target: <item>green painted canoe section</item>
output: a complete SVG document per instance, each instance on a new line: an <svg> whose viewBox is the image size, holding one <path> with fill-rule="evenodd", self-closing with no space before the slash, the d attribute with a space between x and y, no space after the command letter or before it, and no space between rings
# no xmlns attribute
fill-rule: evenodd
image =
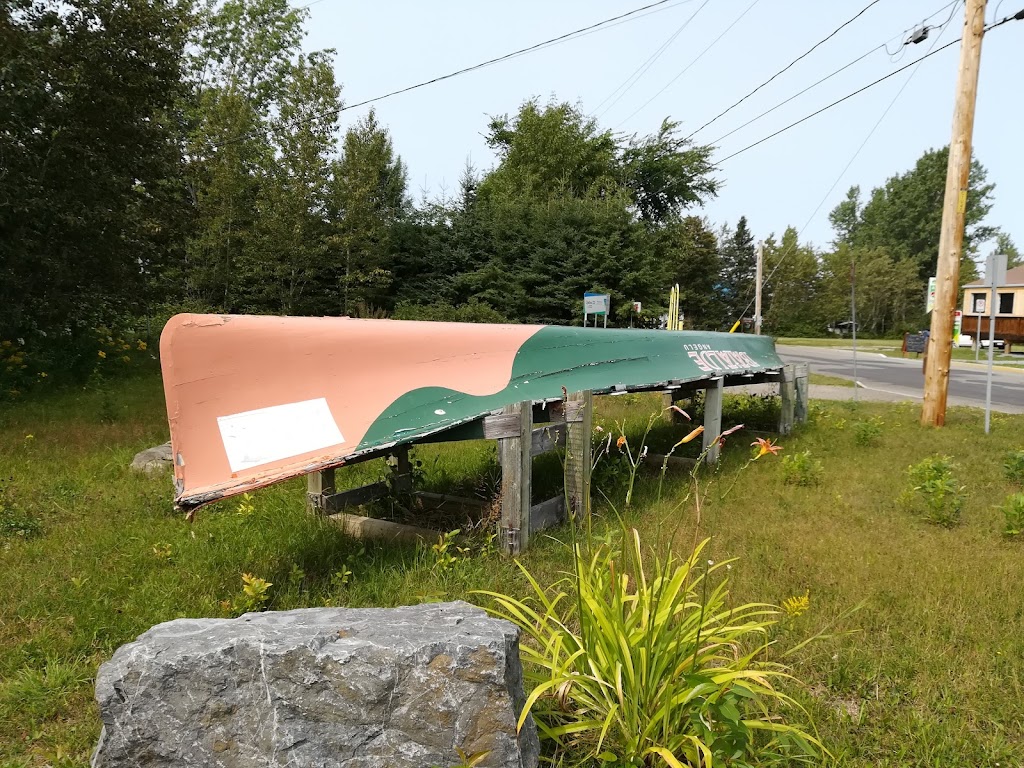
<svg viewBox="0 0 1024 768"><path fill-rule="evenodd" d="M702 381L726 374L735 375L781 369L782 365L771 337L707 332L626 330L546 326L525 342L517 353L508 385L492 395L474 396L445 388L427 387L409 391L393 403L371 426L356 452L361 453L381 446L411 442L422 436L478 419L509 404L529 400L539 401L561 398L564 392L592 391L596 394L654 387L661 383Z"/></svg>

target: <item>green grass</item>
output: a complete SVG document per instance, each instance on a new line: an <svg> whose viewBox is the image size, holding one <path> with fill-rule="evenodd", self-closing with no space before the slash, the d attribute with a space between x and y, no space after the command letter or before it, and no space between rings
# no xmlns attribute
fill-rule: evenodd
<svg viewBox="0 0 1024 768"><path fill-rule="evenodd" d="M783 337L775 339L776 343L782 345L791 345L840 348L852 348L852 338L807 338ZM902 339L864 339L858 338L857 343L858 349L867 349L878 351L894 349L898 351L902 346Z"/></svg>
<svg viewBox="0 0 1024 768"><path fill-rule="evenodd" d="M855 385L853 380L839 377L821 374L809 373L809 385L838 386L853 388Z"/></svg>
<svg viewBox="0 0 1024 768"><path fill-rule="evenodd" d="M838 626L849 633L812 645L795 657L796 673L808 686L791 691L809 709L838 766L1019 766L1024 735L1024 601L1024 542L1004 539L1000 506L1014 489L996 458L1024 446L1024 417L994 414L992 435L983 435L979 411L952 408L942 431L921 428L916 405L813 403L810 424L782 440L783 456L806 452L823 470L820 485L785 484L780 457L766 456L743 471L752 437L741 432L730 438L698 528L684 477L669 474L659 501L656 470L642 469L627 516L648 542L670 542L685 557L696 535L712 537L710 559L733 557L732 594L737 603L755 600L777 601L809 591L810 607L780 638L787 645L823 629L857 605L863 606ZM126 469L134 453L167 439L159 380L142 377L114 387L112 400L87 392L57 394L7 407L0 414L0 516L16 522L0 528L0 766L86 766L101 725L91 695L96 669L118 647L156 623L182 616L232 616L245 571L271 581L269 609L316 605L388 606L424 600L466 598L473 589L500 589L523 597L528 587L510 562L484 551L485 538L478 534L468 541L476 555L439 569L430 550L365 545L345 538L332 524L305 514L301 479L253 493L253 512L239 515L237 498L200 511L191 525L172 509L169 478L139 476ZM936 453L954 457L967 496L960 525L949 530L926 523L900 503L908 466ZM426 488L487 496L495 487L494 447L484 442L417 448ZM658 400L629 395L602 399L597 421L607 431L622 421L634 447ZM568 565L564 528L540 537L526 559L532 572L549 581ZM775 417L771 399L729 398L726 422L763 430ZM595 474L601 490L621 509L626 489L615 449ZM667 448L690 427L657 423L649 438L653 451ZM377 461L338 472L338 480L354 486L385 471ZM558 462L539 467L542 485L557 486ZM873 419L882 426L869 442L858 438L858 424ZM448 517L433 522L464 527L468 521ZM608 503L598 500L596 515L608 518Z"/></svg>

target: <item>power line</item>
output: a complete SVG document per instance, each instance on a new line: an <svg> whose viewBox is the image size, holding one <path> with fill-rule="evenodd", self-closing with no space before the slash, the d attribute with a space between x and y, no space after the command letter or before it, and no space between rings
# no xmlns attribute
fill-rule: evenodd
<svg viewBox="0 0 1024 768"><path fill-rule="evenodd" d="M800 237L817 215L819 211L863 150L916 74L926 56L922 56L910 65L913 69L877 120L830 187L823 196L803 226L798 232L795 242L783 253L779 260L764 280L765 284L769 283L774 275L793 251L798 247ZM934 38L926 54L930 53L945 31L952 16L952 11L950 16L940 27L940 33ZM751 306L749 302L741 314L745 315ZM961 0L955 0L954 8L960 4Z"/></svg>
<svg viewBox="0 0 1024 768"><path fill-rule="evenodd" d="M803 117L765 137L721 159L717 163L723 163L767 141L853 97L873 87L924 60L960 42L955 40L925 54L917 60L897 69L821 108L810 114Z"/></svg>
<svg viewBox="0 0 1024 768"><path fill-rule="evenodd" d="M716 146L723 140L734 134L787 104L849 68L881 49L885 49L888 54L888 43L895 38L903 41L900 47L900 51L905 51L909 45L911 41L905 39L906 29L900 34L873 48L823 77L786 99L778 103L709 143L712 146ZM935 29L945 30L951 19L956 7L963 0L952 0L954 1L934 12L923 21L921 29L928 31ZM935 26L929 26L925 23L949 7L953 9L944 22ZM890 59L894 54L890 54Z"/></svg>
<svg viewBox="0 0 1024 768"><path fill-rule="evenodd" d="M776 105L766 110L725 134L710 142L710 146L717 146L721 141L757 121L837 75L876 52L885 46L877 46L850 62L827 75Z"/></svg>
<svg viewBox="0 0 1024 768"><path fill-rule="evenodd" d="M621 90L618 96L601 112L596 116L599 118L613 107L642 77L664 53L708 3L711 0L704 0L701 6L683 22L665 42L620 85L595 107L595 111L599 110L610 98Z"/></svg>
<svg viewBox="0 0 1024 768"><path fill-rule="evenodd" d="M719 119L788 70L838 33L862 15L881 0L873 0L855 15L839 26L828 35L752 90L740 99L694 131L685 138L689 139Z"/></svg>
<svg viewBox="0 0 1024 768"><path fill-rule="evenodd" d="M654 95L622 121L616 127L620 126L629 120L646 107L674 83L694 65L730 31L760 0L753 0L747 8L721 33L692 60L674 77Z"/></svg>
<svg viewBox="0 0 1024 768"><path fill-rule="evenodd" d="M671 0L657 0L652 3L564 34L483 62L352 104L339 107L289 122L284 127L288 128L332 116L353 109L478 70L574 38L651 9L667 4ZM249 138L257 132L252 131L212 145L215 149Z"/></svg>

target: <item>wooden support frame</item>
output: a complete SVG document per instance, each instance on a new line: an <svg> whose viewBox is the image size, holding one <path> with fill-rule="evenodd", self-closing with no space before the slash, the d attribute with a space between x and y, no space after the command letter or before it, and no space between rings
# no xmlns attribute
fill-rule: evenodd
<svg viewBox="0 0 1024 768"><path fill-rule="evenodd" d="M566 452L564 466L564 477L565 497L568 501L569 507L568 512L574 518L587 517L590 513L591 474L593 467L592 445L591 438L593 431L593 394L589 391L570 394L567 403L576 405L571 416L567 416Z"/></svg>
<svg viewBox="0 0 1024 768"><path fill-rule="evenodd" d="M794 366L795 393L794 414L794 423L799 424L806 423L808 418L808 411L809 389L808 385L809 377L809 363L799 363Z"/></svg>
<svg viewBox="0 0 1024 768"><path fill-rule="evenodd" d="M704 432L702 438L702 453L704 453L709 464L716 464L719 458L720 450L718 439L721 434L723 394L724 388L724 377L718 377L712 380L707 384L704 406Z"/></svg>
<svg viewBox="0 0 1024 768"><path fill-rule="evenodd" d="M791 433L795 419L797 392L795 372L795 367L791 364L784 366L780 383L780 396L781 402L779 428L779 434L786 435Z"/></svg>
<svg viewBox="0 0 1024 768"><path fill-rule="evenodd" d="M499 438L498 452L502 470L500 538L503 551L513 555L519 554L529 544L532 483L532 451L533 411L531 402L527 401L505 406L501 415L513 417L506 421L508 435Z"/></svg>
<svg viewBox="0 0 1024 768"><path fill-rule="evenodd" d="M336 488L336 468L330 468L307 474L307 510L313 514L332 515L342 512L346 507L366 504L389 495L393 491L404 493L412 493L412 470L408 446L399 446L387 460L392 472L391 482L380 481L367 485L339 492Z"/></svg>
<svg viewBox="0 0 1024 768"><path fill-rule="evenodd" d="M327 507L327 501L335 492L335 468L331 468L307 474L307 511L316 514L329 514Z"/></svg>

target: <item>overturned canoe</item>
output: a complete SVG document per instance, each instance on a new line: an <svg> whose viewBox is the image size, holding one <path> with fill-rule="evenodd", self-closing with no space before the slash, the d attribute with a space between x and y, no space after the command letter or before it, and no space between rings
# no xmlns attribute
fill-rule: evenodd
<svg viewBox="0 0 1024 768"><path fill-rule="evenodd" d="M177 506L186 509L296 476L370 457L476 420L515 402L559 400L568 392L647 391L688 382L777 371L783 367L770 338L720 333L617 330L553 326L500 325L319 318L180 314L171 319L161 334L160 353L174 459Z"/></svg>

